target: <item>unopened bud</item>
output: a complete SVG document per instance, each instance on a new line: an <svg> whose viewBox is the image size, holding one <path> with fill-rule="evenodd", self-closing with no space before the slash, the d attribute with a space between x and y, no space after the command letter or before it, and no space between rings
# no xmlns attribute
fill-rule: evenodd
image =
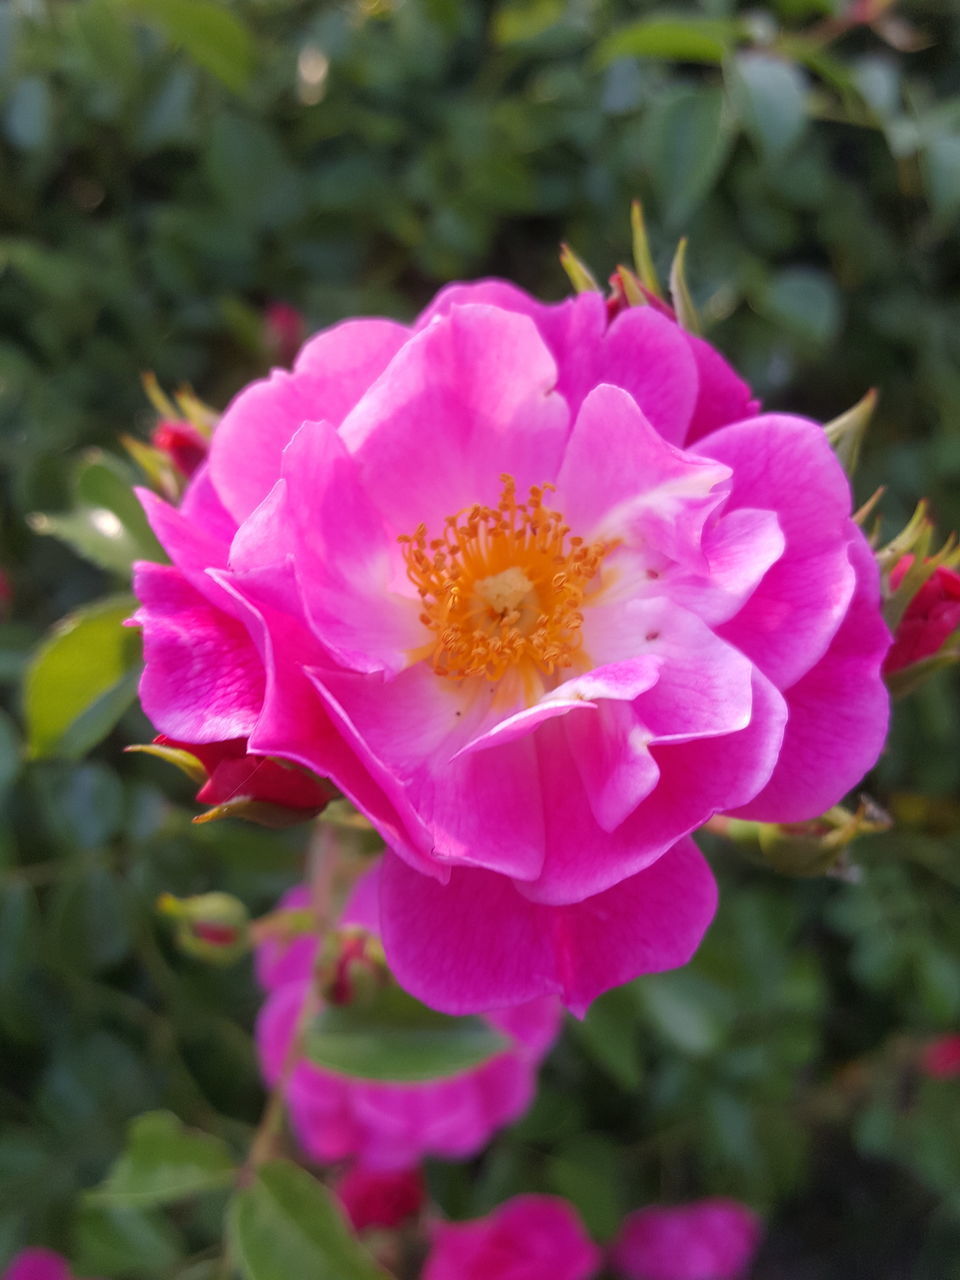
<svg viewBox="0 0 960 1280"><path fill-rule="evenodd" d="M390 980L382 945L376 936L357 926L346 925L339 928L325 939L317 964L317 979L319 994L330 1005L361 1004L369 1002Z"/></svg>
<svg viewBox="0 0 960 1280"><path fill-rule="evenodd" d="M169 893L162 894L157 902L157 910L173 922L176 944L186 954L218 964L231 964L249 949L249 918L246 908L237 898L225 893L212 892L187 898L179 898Z"/></svg>

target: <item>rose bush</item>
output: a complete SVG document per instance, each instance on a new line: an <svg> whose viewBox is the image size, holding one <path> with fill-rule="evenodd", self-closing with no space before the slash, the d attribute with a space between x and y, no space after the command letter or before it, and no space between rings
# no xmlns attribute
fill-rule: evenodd
<svg viewBox="0 0 960 1280"><path fill-rule="evenodd" d="M299 1019L312 985L320 937L304 934L286 944L273 938L258 948L257 973L269 993L257 1021L256 1036L263 1073L270 1086L282 1083L293 1128L303 1149L318 1162L353 1159L368 1171L405 1171L428 1155L458 1159L474 1155L488 1143L495 1131L521 1116L534 1098L538 1068L560 1031L560 1005L551 995L485 1016L508 1039L511 1047L477 1067L446 1078L418 1083L384 1083L336 1075L301 1059L284 1081L284 1068ZM376 870L359 882L343 921L376 931ZM300 887L286 894L279 907L296 911L308 906L308 892Z"/></svg>
<svg viewBox="0 0 960 1280"><path fill-rule="evenodd" d="M371 820L390 846L380 883L380 929L391 967L409 991L452 1013L508 1006L554 991L579 1011L599 992L636 975L685 963L715 911L714 880L688 835L718 811L763 821L800 822L833 805L875 761L886 733L887 701L879 670L888 645L874 559L851 517L848 483L818 423L782 414L759 414L749 390L714 350L650 305L609 316L598 292L545 306L505 283L450 286L410 328L384 320L350 320L309 340L292 369L246 387L229 405L178 510L144 492L146 512L173 565L140 564L136 580L146 659L141 701L160 732L195 744L247 738L250 752L294 761L333 781Z"/></svg>

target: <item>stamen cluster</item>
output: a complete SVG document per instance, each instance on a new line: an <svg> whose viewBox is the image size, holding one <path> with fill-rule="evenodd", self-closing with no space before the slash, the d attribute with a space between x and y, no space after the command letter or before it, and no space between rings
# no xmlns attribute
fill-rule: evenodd
<svg viewBox="0 0 960 1280"><path fill-rule="evenodd" d="M550 675L575 665L581 647L582 605L588 587L610 545L603 542L586 544L582 537L572 536L560 513L543 506L543 496L553 485L531 486L526 502L517 502L515 478L504 473L500 500L495 508L478 504L446 518L442 536L429 538L425 524L420 524L412 536L401 537L408 574L424 603L420 621L434 634L428 655L437 674L458 679L478 675L497 682L512 668L526 668L526 674Z"/></svg>

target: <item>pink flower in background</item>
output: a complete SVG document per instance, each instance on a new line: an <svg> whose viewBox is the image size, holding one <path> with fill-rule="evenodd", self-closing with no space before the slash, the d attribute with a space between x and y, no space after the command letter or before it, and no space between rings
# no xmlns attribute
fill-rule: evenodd
<svg viewBox="0 0 960 1280"><path fill-rule="evenodd" d="M960 573L941 565L923 585L910 602L898 627L884 664L884 673L889 674L936 654L953 632L960 628ZM891 572L891 585L896 588L913 563L913 556L904 556Z"/></svg>
<svg viewBox="0 0 960 1280"><path fill-rule="evenodd" d="M716 1198L672 1207L653 1206L628 1215L610 1252L612 1266L623 1280L743 1280L752 1264L762 1236L761 1220L749 1209L734 1200Z"/></svg>
<svg viewBox="0 0 960 1280"><path fill-rule="evenodd" d="M292 369L247 387L229 406L179 511L144 493L145 508L174 565L140 565L137 581L146 657L142 703L162 733L193 743L248 737L250 752L292 759L330 779L371 819L390 847L381 882L381 936L397 979L425 1002L454 1013L501 1007L557 992L577 1011L608 986L689 960L716 908L713 877L688 835L719 811L763 821L800 822L835 804L875 761L886 731L887 697L878 671L888 644L874 559L850 515L849 485L819 425L793 416L757 414L749 390L713 349L649 305L608 317L604 298L590 292L549 307L500 282L447 288L412 328L381 320L353 320L311 338Z"/></svg>
<svg viewBox="0 0 960 1280"><path fill-rule="evenodd" d="M920 1059L920 1067L924 1074L934 1079L948 1079L960 1076L960 1034L950 1034L929 1041L923 1048Z"/></svg>
<svg viewBox="0 0 960 1280"><path fill-rule="evenodd" d="M3 1274L2 1280L74 1280L73 1273L68 1262L62 1256L44 1248L29 1248L17 1253Z"/></svg>
<svg viewBox="0 0 960 1280"><path fill-rule="evenodd" d="M305 1152L322 1163L352 1158L369 1171L408 1170L429 1154L453 1159L471 1157L488 1143L495 1131L521 1117L533 1099L539 1065L560 1032L560 1007L555 998L546 997L486 1016L512 1043L510 1048L478 1067L437 1081L397 1084L354 1080L301 1061L292 1074L285 1090L293 1127ZM269 1086L280 1079L287 1052L311 984L320 939L301 935L287 944L274 939L259 946L256 960L258 977L269 993L257 1021L256 1036L262 1070ZM377 932L377 870L361 880L343 920ZM308 905L308 892L300 887L284 896L278 907L294 910Z"/></svg>
<svg viewBox="0 0 960 1280"><path fill-rule="evenodd" d="M418 1215L424 1203L426 1194L423 1176L419 1168L388 1171L371 1170L360 1166L353 1166L333 1186L356 1232L375 1227L390 1229L397 1227Z"/></svg>
<svg viewBox="0 0 960 1280"><path fill-rule="evenodd" d="M598 1272L602 1258L599 1250L588 1237L574 1208L561 1198L544 1195L523 1195L506 1202L486 1218L460 1223L440 1223L432 1231L432 1246L422 1274L422 1280L589 1280Z"/></svg>

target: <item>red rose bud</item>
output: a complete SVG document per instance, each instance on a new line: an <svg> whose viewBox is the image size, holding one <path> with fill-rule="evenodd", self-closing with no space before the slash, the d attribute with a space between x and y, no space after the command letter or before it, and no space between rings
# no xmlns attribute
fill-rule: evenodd
<svg viewBox="0 0 960 1280"><path fill-rule="evenodd" d="M248 753L246 749L247 740L242 738L209 744L189 744L160 735L148 746L140 746L132 749L156 755L178 766L195 781L202 784L197 794L197 801L212 807L194 821L207 821L229 816L241 817L272 827L292 825L316 816L336 794L328 783L297 767L266 756Z"/></svg>
<svg viewBox="0 0 960 1280"><path fill-rule="evenodd" d="M189 478L206 459L209 447L209 442L196 427L186 421L164 420L160 421L151 436L151 442L154 447L168 457L176 469L185 477Z"/></svg>
<svg viewBox="0 0 960 1280"><path fill-rule="evenodd" d="M292 365L306 336L306 323L303 314L288 303L277 301L267 305L264 310L264 336L267 352L271 359L281 365L288 366Z"/></svg>
<svg viewBox="0 0 960 1280"><path fill-rule="evenodd" d="M946 565L940 565L912 597L895 632L894 642L886 657L883 670L888 675L937 654L953 632L960 628L960 574ZM890 573L891 587L896 590L914 563L913 555L906 555L899 560Z"/></svg>
<svg viewBox="0 0 960 1280"><path fill-rule="evenodd" d="M246 908L239 900L225 893L213 892L184 899L165 892L157 901L157 910L174 923L175 939L180 950L196 958L219 964L230 964L249 949L249 918Z"/></svg>
<svg viewBox="0 0 960 1280"><path fill-rule="evenodd" d="M425 1199L425 1188L423 1176L419 1169L392 1171L377 1171L354 1166L337 1181L334 1188L355 1231L359 1232L371 1228L393 1229L419 1214Z"/></svg>
<svg viewBox="0 0 960 1280"><path fill-rule="evenodd" d="M936 1079L948 1079L960 1076L960 1034L944 1035L929 1042L922 1049L919 1062L921 1071L929 1077Z"/></svg>
<svg viewBox="0 0 960 1280"><path fill-rule="evenodd" d="M341 1005L366 1002L391 980L381 943L374 935L357 926L344 926L327 936L317 966L318 988L321 996L330 1005Z"/></svg>

